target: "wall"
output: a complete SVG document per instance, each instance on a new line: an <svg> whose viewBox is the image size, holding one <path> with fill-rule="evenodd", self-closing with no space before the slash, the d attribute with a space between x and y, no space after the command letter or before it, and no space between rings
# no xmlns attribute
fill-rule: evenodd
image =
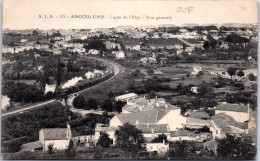
<svg viewBox="0 0 260 161"><path fill-rule="evenodd" d="M44 143L45 143L44 146L44 150L47 151L48 149L48 145L54 143L53 148L54 146L54 150L56 148L58 150L65 150L68 146L70 141L69 139L67 140L45 140Z"/></svg>
<svg viewBox="0 0 260 161"><path fill-rule="evenodd" d="M122 126L122 124L118 118L117 116L114 116L110 121L109 125L110 127L113 126Z"/></svg>
<svg viewBox="0 0 260 161"><path fill-rule="evenodd" d="M186 119L181 114L180 109L176 109L178 110L172 110L165 115L157 124L169 124L170 128L170 131L176 131L177 128L182 128L184 123L186 123Z"/></svg>

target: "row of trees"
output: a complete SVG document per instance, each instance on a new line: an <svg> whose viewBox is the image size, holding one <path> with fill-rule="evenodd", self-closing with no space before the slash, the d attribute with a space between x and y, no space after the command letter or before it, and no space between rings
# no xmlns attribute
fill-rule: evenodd
<svg viewBox="0 0 260 161"><path fill-rule="evenodd" d="M90 98L87 100L82 96L77 96L73 101L73 106L76 108L88 110L95 110L99 108L108 112L117 111L117 112L121 112L122 111L122 107L126 104L124 102L118 101L114 101L110 99L106 99L104 102L100 102L96 99L94 98Z"/></svg>

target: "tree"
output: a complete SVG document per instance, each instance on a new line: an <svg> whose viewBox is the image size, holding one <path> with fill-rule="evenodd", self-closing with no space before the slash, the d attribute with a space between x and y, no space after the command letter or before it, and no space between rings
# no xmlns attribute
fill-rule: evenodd
<svg viewBox="0 0 260 161"><path fill-rule="evenodd" d="M232 67L229 67L227 71L231 77L232 79L232 76L236 74L237 69Z"/></svg>
<svg viewBox="0 0 260 161"><path fill-rule="evenodd" d="M186 156L188 156L188 154L194 151L194 146L190 142L184 141L179 141L172 143L172 149L169 153L170 160L171 159L185 159Z"/></svg>
<svg viewBox="0 0 260 161"><path fill-rule="evenodd" d="M238 137L228 134L227 133L226 138L220 139L217 140L218 144L217 150L217 154L223 158L229 160L253 160L256 155L256 147L252 145L252 138L248 136Z"/></svg>
<svg viewBox="0 0 260 161"><path fill-rule="evenodd" d="M126 103L121 101L117 101L115 104L114 108L116 108L114 109L120 113L121 111L122 113L122 107L125 106Z"/></svg>
<svg viewBox="0 0 260 161"><path fill-rule="evenodd" d="M187 44L183 43L183 51L187 50L186 49L186 45Z"/></svg>
<svg viewBox="0 0 260 161"><path fill-rule="evenodd" d="M203 45L203 47L205 50L209 49L210 45L209 47L209 42L207 41L205 41Z"/></svg>
<svg viewBox="0 0 260 161"><path fill-rule="evenodd" d="M112 112L114 108L113 102L109 99L108 99L104 101L101 108L109 112Z"/></svg>
<svg viewBox="0 0 260 161"><path fill-rule="evenodd" d="M76 96L78 97L74 98L73 102L73 106L76 108L82 109L85 108L86 104L85 98L82 96Z"/></svg>
<svg viewBox="0 0 260 161"><path fill-rule="evenodd" d="M144 138L141 130L137 129L135 126L128 123L127 123L122 126L120 126L118 130L115 133L117 141L117 147L118 145L121 149L122 147L122 151L131 155L135 154L139 151L143 150L141 144L144 143Z"/></svg>
<svg viewBox="0 0 260 161"><path fill-rule="evenodd" d="M117 51L119 51L119 49L117 45L116 45L114 50Z"/></svg>
<svg viewBox="0 0 260 161"><path fill-rule="evenodd" d="M250 81L256 81L256 78L253 73L250 73L248 77Z"/></svg>
<svg viewBox="0 0 260 161"><path fill-rule="evenodd" d="M240 78L241 77L245 75L245 73L241 70L239 70L237 74Z"/></svg>
<svg viewBox="0 0 260 161"><path fill-rule="evenodd" d="M166 144L168 141L167 136L165 134L161 134L159 135L150 142L155 143L162 143L164 141Z"/></svg>
<svg viewBox="0 0 260 161"><path fill-rule="evenodd" d="M48 147L48 154L51 155L54 153L54 146L53 148L54 144L50 144L46 147Z"/></svg>
<svg viewBox="0 0 260 161"><path fill-rule="evenodd" d="M61 80L61 68L60 55L58 55L57 60L57 76L56 80L57 82L57 86L60 86Z"/></svg>
<svg viewBox="0 0 260 161"><path fill-rule="evenodd" d="M34 30L33 29L32 35L35 36L39 34L38 31Z"/></svg>
<svg viewBox="0 0 260 161"><path fill-rule="evenodd" d="M88 100L86 104L86 108L89 109L97 109L98 107L98 103L96 99L95 98L92 98L88 99Z"/></svg>
<svg viewBox="0 0 260 161"><path fill-rule="evenodd" d="M110 146L111 140L109 137L110 136L106 133L102 133L99 138L97 142L97 145L102 146L100 147L106 148Z"/></svg>
<svg viewBox="0 0 260 161"><path fill-rule="evenodd" d="M70 158L74 157L76 155L76 151L75 151L73 142L74 141L70 140L69 144L67 148L66 150L65 148L65 152L67 157Z"/></svg>
<svg viewBox="0 0 260 161"><path fill-rule="evenodd" d="M152 67L148 67L147 70L148 75L149 74L153 74L154 72L153 68Z"/></svg>

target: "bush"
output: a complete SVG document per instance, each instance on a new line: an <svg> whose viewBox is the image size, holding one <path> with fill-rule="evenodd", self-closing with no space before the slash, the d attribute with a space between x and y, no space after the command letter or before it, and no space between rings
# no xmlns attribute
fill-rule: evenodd
<svg viewBox="0 0 260 161"><path fill-rule="evenodd" d="M110 146L110 143L111 141L108 134L106 133L102 133L99 138L97 144L98 145L104 148L106 148Z"/></svg>
<svg viewBox="0 0 260 161"><path fill-rule="evenodd" d="M83 96L76 96L78 97L74 98L73 103L73 105L75 108L82 109L86 107L86 102Z"/></svg>

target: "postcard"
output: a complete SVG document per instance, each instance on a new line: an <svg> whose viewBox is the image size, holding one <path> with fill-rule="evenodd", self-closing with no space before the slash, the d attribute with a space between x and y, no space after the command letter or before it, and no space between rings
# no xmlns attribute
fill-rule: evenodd
<svg viewBox="0 0 260 161"><path fill-rule="evenodd" d="M257 155L257 133L258 27L258 1L198 0L177 1L145 0L97 0L3 0L2 43L1 149L2 159L9 160L148 160L255 160Z"/></svg>

